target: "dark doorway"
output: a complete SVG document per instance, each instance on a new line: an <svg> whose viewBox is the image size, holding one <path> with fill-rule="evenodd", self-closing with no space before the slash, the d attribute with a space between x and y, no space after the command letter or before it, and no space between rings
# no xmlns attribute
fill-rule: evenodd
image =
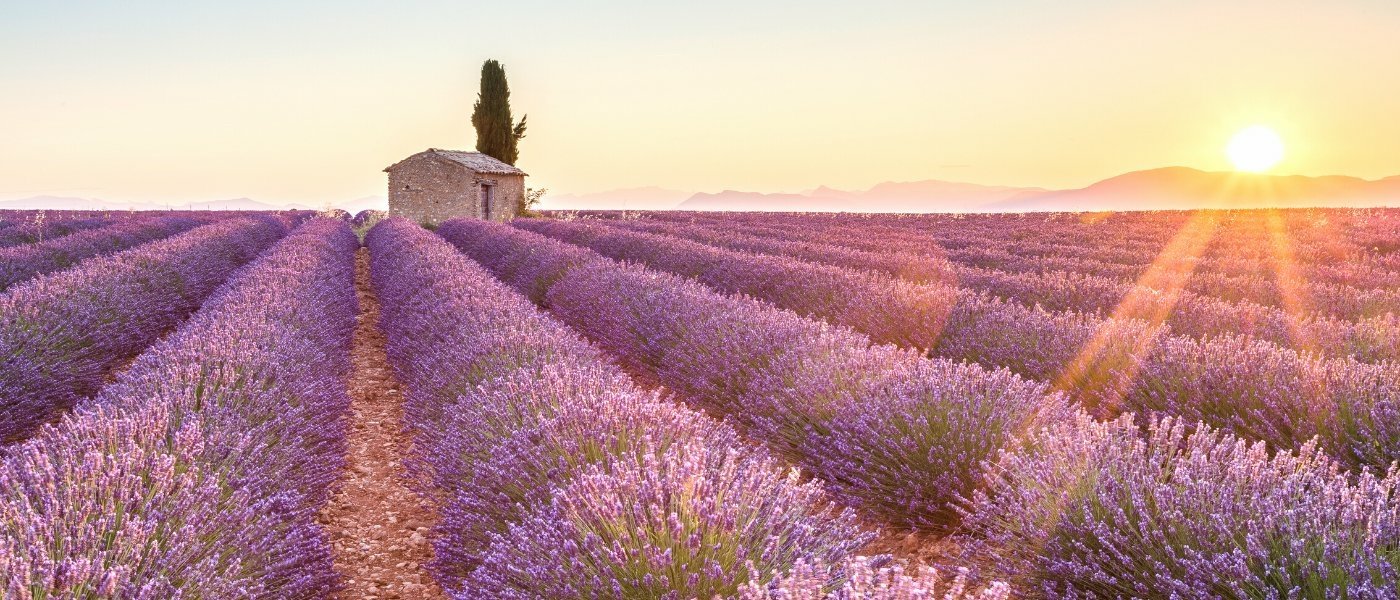
<svg viewBox="0 0 1400 600"><path fill-rule="evenodd" d="M480 192L479 196L481 204L480 209L481 218L487 220L491 220L491 207L493 203L493 195L494 186L487 184L480 185Z"/></svg>

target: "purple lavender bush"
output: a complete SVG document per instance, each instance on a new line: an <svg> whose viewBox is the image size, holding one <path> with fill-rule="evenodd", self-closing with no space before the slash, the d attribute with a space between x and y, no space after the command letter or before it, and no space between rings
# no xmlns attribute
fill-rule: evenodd
<svg viewBox="0 0 1400 600"><path fill-rule="evenodd" d="M943 358L1006 368L1023 376L1048 382L1101 415L1113 416L1125 410L1174 414L1222 427L1282 449L1296 449L1316 434L1325 435L1327 452L1350 464L1384 468L1400 457L1394 429L1385 418L1400 404L1400 373L1394 366L1357 364L1349 358L1321 359L1266 342L1233 335L1194 339L1177 335L1154 320L1102 317L1093 313L1051 312L980 292L958 291L946 319L940 319L930 354ZM516 226L695 279L719 291L747 293L802 314L826 314L806 292L821 286L813 281L831 282L834 287L857 289L858 284L817 276L813 268L763 268L782 259L719 250L697 243L613 227L561 221L524 220ZM903 332L918 330L906 320L879 318L877 322L847 321L853 328L889 342L881 327L892 324ZM903 306L895 312L921 314L916 308L863 295L859 305ZM644 324L621 328L630 334L665 322L665 317L653 314ZM602 292L597 283L577 283L588 288L575 302L590 302ZM574 312L605 315L618 309L592 305ZM658 369L675 362L669 358L651 357ZM828 305L829 311L853 315L848 306ZM667 332L638 334L645 339L666 338ZM591 326L600 331L610 329L604 318ZM1145 293L1149 307L1162 300Z"/></svg>
<svg viewBox="0 0 1400 600"><path fill-rule="evenodd" d="M439 436L449 433L441 424L444 410L469 391L490 379L517 371L541 370L558 363L590 365L595 371L607 364L600 353L565 327L539 313L530 302L497 283L437 237L404 219L387 219L370 231L365 243L371 248L371 279L382 301L381 325L386 332L388 359L397 376L412 388L405 400L406 421L423 447L436 447ZM614 370L605 368L599 381L604 387L625 382L626 378ZM491 431L493 436L508 433L522 423L516 420Z"/></svg>
<svg viewBox="0 0 1400 600"><path fill-rule="evenodd" d="M1152 263L1174 274L1171 285L1183 288L1180 298L1147 298L1146 310L1166 309L1173 329L1188 336L1245 333L1283 344L1291 341L1287 327L1310 327L1315 320L1338 319L1360 320L1397 313L1397 270L1379 266L1376 255L1318 252L1326 261L1283 265L1304 275L1300 280L1259 275L1280 270L1277 257L1252 255L1257 249L1272 247L1274 241L1240 233L1227 225L1210 238L1230 250L1208 249L1203 257L1161 255L1167 240L1183 223L1153 223L1145 234L1151 241L1120 237L1099 227L1083 230L1053 215L1009 220L988 215L971 218L938 215L893 217L850 215L656 214L643 221L618 221L619 226L652 230L662 223L677 233L679 222L724 235L699 241L735 248L735 236L753 236L759 244L745 249L823 262L846 261L845 252L855 250L887 257L909 255L940 261L951 258L956 282L965 287L1053 310L1107 311L1116 307ZM1289 314L1280 299L1289 293L1280 284L1313 299L1305 314ZM864 261L869 269L887 271L882 258ZM1241 215L1240 222L1258 229L1258 216ZM1338 242L1336 234L1326 234L1322 240L1330 246Z"/></svg>
<svg viewBox="0 0 1400 600"><path fill-rule="evenodd" d="M560 567L560 554L533 555L533 544L573 544L562 531L552 538L533 537L534 524L578 486L593 485L619 507L639 512L637 527L655 527L655 536L677 534L666 542L639 529L634 537L620 538L604 552L589 551L590 568L609 573L631 572L640 586L685 598L732 592L752 578L768 579L803 560L841 560L868 540L850 512L836 509L817 483L798 483L761 450L744 444L729 426L639 389L591 345L563 325L539 312L526 298L502 285L435 235L403 219L387 219L368 234L374 287L383 304L381 323L388 338L390 363L407 386L406 417L416 447L410 465L425 493L437 505L441 520L433 532L435 576L454 597L556 597L576 570ZM529 568L540 578L527 580L509 574ZM732 569L748 561L756 564L752 572ZM612 597L615 588L609 582L603 594Z"/></svg>
<svg viewBox="0 0 1400 600"><path fill-rule="evenodd" d="M779 238L744 234L718 227L711 229L700 225L650 220L620 220L608 219L595 222L609 226L688 239L729 249L773 255L785 256L799 260L835 265L847 268L877 272L920 283L935 283L956 284L957 280L953 266L942 258L903 252L871 252L827 244L787 240Z"/></svg>
<svg viewBox="0 0 1400 600"><path fill-rule="evenodd" d="M708 417L615 383L595 366L563 364L539 372L522 371L486 382L457 402L445 420L450 430L438 448L436 475L446 498L438 528L437 564L451 571L450 576L463 576L476 566L494 536L521 517L522 507L548 503L552 488L567 481L589 464L605 463L640 454L660 452L674 444L697 443L710 447L742 447L733 430ZM503 432L497 426L517 420L501 416L525 416L516 430ZM472 426L492 428L497 435L484 435Z"/></svg>
<svg viewBox="0 0 1400 600"><path fill-rule="evenodd" d="M800 561L838 561L851 546L852 526L834 527L820 509L826 501L818 483L799 483L795 473L786 478L775 476L779 466L770 460L745 456L734 449L691 444L672 446L662 452L642 451L590 466L555 491L551 502L534 510L494 541L465 585L477 597L518 598L705 598L733 596L751 578L746 563L762 563L757 572L766 573L774 565L791 566Z"/></svg>
<svg viewBox="0 0 1400 600"><path fill-rule="evenodd" d="M943 329L943 322L956 297L954 289L943 285L923 285L878 274L773 256L728 250L674 237L575 222L527 219L515 221L517 227L589 248L611 258L641 263L656 269L691 278L725 293L743 293L802 314L860 330L877 342L927 349L935 344Z"/></svg>
<svg viewBox="0 0 1400 600"><path fill-rule="evenodd" d="M1053 312L1025 306L982 293L962 293L949 317L946 331L931 353L944 358L1004 367L1029 378L1054 382L1063 377L1071 377L1061 387L1086 403L1096 405L1112 398L1109 390L1120 389L1124 383L1111 376L1118 369L1131 369L1140 357L1138 348L1154 345L1168 330L1140 320L1105 319L1088 313ZM1090 382L1068 371L1086 352L1104 381Z"/></svg>
<svg viewBox="0 0 1400 600"><path fill-rule="evenodd" d="M0 248L6 248L56 239L73 233L106 227L119 222L119 219L98 217L64 218L51 212L40 218L31 218L0 231Z"/></svg>
<svg viewBox="0 0 1400 600"><path fill-rule="evenodd" d="M301 227L232 278L185 325L146 352L97 397L0 459L0 596L29 598L326 597L336 586L328 539L315 520L343 466L349 346L358 304L352 287L354 236L343 222L317 219Z"/></svg>
<svg viewBox="0 0 1400 600"><path fill-rule="evenodd" d="M1347 466L1385 470L1400 457L1400 364L1365 364L1349 359L1323 359L1243 337L1223 337L1205 341L1175 338L1158 345L1143 363L1122 403L1123 410L1174 415L1226 429L1250 440L1266 441L1273 449L1294 450L1320 435L1322 450Z"/></svg>
<svg viewBox="0 0 1400 600"><path fill-rule="evenodd" d="M545 294L556 281L575 266L604 259L597 253L585 248L553 240L545 247L537 249L534 243L548 238L516 228L493 228L491 237L479 237L475 235L475 225L465 220L451 220L440 225L437 232L473 259L487 267L500 280L526 296L529 300L538 304L546 302Z"/></svg>
<svg viewBox="0 0 1400 600"><path fill-rule="evenodd" d="M140 352L198 308L203 301L236 270L286 233L280 223L262 218L224 220L177 236L105 257L85 261L80 267L41 277L14 287L0 296L0 408L0 442L9 443L22 439L81 400L94 394L112 370Z"/></svg>
<svg viewBox="0 0 1400 600"><path fill-rule="evenodd" d="M560 221L524 220L515 222L518 227L591 248L613 258L640 262L657 269L691 278L718 291L743 293L804 315L828 319L871 336L876 341L929 350L933 356L1006 368L1024 376L1051 382L1067 370L1091 342L1097 351L1092 360L1104 381L1087 381L1075 376L1062 387L1072 390L1078 399L1094 403L1126 386L1109 366L1133 362L1140 355L1134 351L1153 342L1163 330L1138 320L1109 321L1092 314L1048 312L980 293L954 290L945 286L911 286L889 278L780 258L721 250L690 241L596 225Z"/></svg>
<svg viewBox="0 0 1400 600"><path fill-rule="evenodd" d="M802 563L790 572L768 584L748 583L737 596L741 600L861 600L870 599L893 600L1010 600L1012 590L1004 583L998 582L978 590L971 589L965 568L950 579L945 578L935 569L925 566L911 568L901 564L881 565L866 557L857 557L835 565Z"/></svg>
<svg viewBox="0 0 1400 600"><path fill-rule="evenodd" d="M71 267L88 258L112 253L187 231L209 221L187 216L172 216L147 219L131 218L102 228L80 232L41 243L34 243L0 250L0 290L42 274Z"/></svg>
<svg viewBox="0 0 1400 600"><path fill-rule="evenodd" d="M1270 453L1262 443L1252 443L1216 429L1169 418L1151 421L1144 433L1129 415L1106 423L1084 417L1044 431L1034 452L1004 454L982 488L969 499L965 524L970 552L990 564L989 573L1009 578L1018 589L1038 592L1050 598L1120 597L1125 598L1207 597L1222 598L1393 598L1400 596L1400 502L1396 502L1400 472L1348 474L1310 443L1295 452Z"/></svg>
<svg viewBox="0 0 1400 600"><path fill-rule="evenodd" d="M563 320L689 400L729 416L772 447L826 480L835 494L896 524L943 531L955 525L953 502L980 480L981 466L1001 449L1014 447L1021 433L1065 413L1065 405L1043 385L1027 382L1004 372L989 372L977 366L927 360L916 353L887 346L871 346L867 338L845 328L834 327L743 297L725 297L694 281L594 257L578 257L573 246L494 223L462 220L445 222L438 233L490 267L510 264L517 273L531 272L520 265L531 258L550 265L547 283L517 278L518 287L543 291L542 300Z"/></svg>

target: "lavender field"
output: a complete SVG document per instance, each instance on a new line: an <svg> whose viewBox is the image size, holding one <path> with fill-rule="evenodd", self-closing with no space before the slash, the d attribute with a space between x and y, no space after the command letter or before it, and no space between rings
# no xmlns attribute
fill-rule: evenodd
<svg viewBox="0 0 1400 600"><path fill-rule="evenodd" d="M944 215L830 213L558 212L507 222L454 219L432 229L374 212L0 212L0 598L560 598L699 599L1307 598L1400 599L1400 208L1272 210Z"/></svg>

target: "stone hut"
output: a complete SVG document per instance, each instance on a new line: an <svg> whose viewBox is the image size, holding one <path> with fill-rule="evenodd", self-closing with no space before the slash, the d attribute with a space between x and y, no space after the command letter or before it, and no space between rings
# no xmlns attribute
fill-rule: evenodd
<svg viewBox="0 0 1400 600"><path fill-rule="evenodd" d="M514 217L523 199L525 172L486 154L430 148L426 151L412 155L384 169L388 176L388 202L390 216L402 216L424 224L437 224L452 218L467 217L504 221Z"/></svg>

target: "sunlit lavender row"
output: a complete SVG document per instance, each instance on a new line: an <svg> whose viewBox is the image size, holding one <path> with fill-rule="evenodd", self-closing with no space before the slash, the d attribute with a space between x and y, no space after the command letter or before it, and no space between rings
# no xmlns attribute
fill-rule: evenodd
<svg viewBox="0 0 1400 600"><path fill-rule="evenodd" d="M115 219L93 216L75 216L68 218L37 213L28 219L18 215L10 216L5 220L6 226L0 229L0 248L5 248L55 239L74 233L102 228L115 223Z"/></svg>
<svg viewBox="0 0 1400 600"><path fill-rule="evenodd" d="M435 532L436 574L453 595L464 598L613 597L818 597L813 593L840 584L857 593L879 589L940 590L933 570L877 568L853 554L868 538L847 513L835 510L817 482L801 483L763 450L744 443L730 427L637 387L594 348L431 234L404 220L384 221L369 233L376 290L384 303L383 326L389 338L391 362L410 388L406 403L418 453L412 465L442 514ZM965 591L950 576L946 592L956 599ZM985 589L986 597L997 597L1003 586Z"/></svg>
<svg viewBox="0 0 1400 600"><path fill-rule="evenodd" d="M89 259L70 269L59 271L11 288L0 296L0 353L6 367L0 371L0 442L10 443L30 435L39 426L55 418L77 402L96 393L108 375L187 317L230 275L285 234L287 225L272 216L218 221L183 234L104 257Z"/></svg>
<svg viewBox="0 0 1400 600"><path fill-rule="evenodd" d="M1367 286L1364 279L1394 270L1396 213L1389 209L1324 210L1160 211L1151 212L956 214L882 214L647 212L645 218L681 222L729 222L738 227L774 231L793 231L795 223L805 227L809 236L843 240L847 243L875 246L885 239L848 235L855 232L890 237L895 247L911 245L938 250L952 256L962 251L998 255L1088 260L1102 265L1136 269L1117 272L1134 278L1150 265L1193 260L1200 272L1232 276L1260 274L1259 263L1278 263L1280 247L1286 244L1297 272L1317 281ZM1175 239L1195 226L1207 229L1217 235L1201 240L1199 252L1188 255L1165 255L1161 252ZM594 212L598 216L614 216L618 213Z"/></svg>
<svg viewBox="0 0 1400 600"><path fill-rule="evenodd" d="M1023 380L1006 371L924 358L917 353L888 346L871 346L868 338L849 329L832 327L745 297L724 296L690 280L619 263L536 234L482 221L458 220L444 224L438 232L519 289L530 290L561 319L697 405L730 416L771 447L822 477L834 493L897 524L942 531L955 525L955 503L977 481L985 461L1020 444L1020 435L1038 422L1067 418L1068 412L1062 400L1043 385Z"/></svg>
<svg viewBox="0 0 1400 600"><path fill-rule="evenodd" d="M604 261L584 250L497 225L462 219L442 226L438 232L629 365L709 409L731 415L752 435L819 474L837 496L890 522L949 529L964 549L966 563L985 565L982 576L1007 578L1025 596L1088 597L1224 596L1229 597L1398 597L1400 564L1392 550L1400 540L1396 517L1395 429L1396 381L1393 365L1313 360L1267 342L1231 337L1201 341L1142 328L1143 346L1126 348L1167 359L1140 360L1107 371L1139 404L1124 402L1114 410L1141 409L1183 416L1164 422L1141 413L1101 424L1085 413L1049 409L1054 396L1045 393L1035 421L1017 423L1016 438L960 471L932 460L938 448L972 447L996 436L998 419L969 407L997 405L967 387L891 403L884 394L901 390L889 372L898 352L744 298L717 294L697 282ZM946 500L951 517L928 510L931 488L901 497L886 475L905 485L919 473L959 492ZM879 359L838 367L840 348L831 335L847 335L848 345ZM1109 389L1093 368L1063 386L1073 394L1088 385ZM928 419L932 407L943 415L973 410L983 421ZM1096 320L1090 320L1076 353L1095 348ZM1017 341L1022 323L1011 318L1002 325L1009 341ZM809 326L800 336L781 324L777 314ZM531 229L560 230L570 226L518 223ZM630 258L647 257L645 245L635 245ZM967 327L985 327L985 320L971 319Z"/></svg>
<svg viewBox="0 0 1400 600"><path fill-rule="evenodd" d="M1038 437L1034 451L1003 455L967 505L962 536L967 552L989 562L988 574L1008 578L1018 591L1030 597L1071 598L1400 598L1400 470L1348 474L1310 444L1295 452L1271 453L1263 446L1185 420L1153 420L1145 430L1130 417L1096 423L1084 415L1045 430Z"/></svg>
<svg viewBox="0 0 1400 600"><path fill-rule="evenodd" d="M1400 365L1360 363L1350 358L1324 359L1235 334L1198 339L1173 334L1170 327L1139 318L1102 318L1082 312L1049 312L980 293L935 283L905 286L927 289L918 308L898 305L877 292L898 281L869 272L838 268L777 256L725 250L679 238L615 229L585 222L518 220L516 226L589 247L613 258L633 261L691 278L721 292L747 294L802 314L853 327L881 341L928 349L933 356L1007 368L1024 376L1052 383L1100 414L1127 412L1174 414L1205 422L1284 449L1295 449L1320 434L1326 451L1348 464L1384 468L1400 457ZM833 296L843 301L833 307Z"/></svg>
<svg viewBox="0 0 1400 600"><path fill-rule="evenodd" d="M50 240L0 250L0 291L42 274L71 267L88 258L112 253L183 232L210 221L192 216L175 216L125 220L105 227L80 232Z"/></svg>
<svg viewBox="0 0 1400 600"><path fill-rule="evenodd" d="M1398 598L1400 586L1400 365L1394 360L1396 314L1383 311L1397 221L1385 211L1318 212L1324 226L1290 213L992 216L684 215L597 213L563 219L451 220L432 230L375 212L278 215L65 215L105 223L0 251L39 265L0 296L4 446L0 456L0 596L21 598L336 597L361 573L346 558L333 507L357 461L348 459L364 416L346 388L364 356L355 317L387 338L387 365L405 392L371 396L403 405L406 442L401 474L432 514L424 571L454 598L898 599L957 598ZM1191 288L1251 280L1248 265L1282 271L1270 280L1304 298L1318 289L1363 296L1361 319L1329 316L1308 301L1258 302L1265 287L1232 298ZM985 245L1035 268L1008 270L958 262L995 231L1010 233ZM1117 266L1133 278L1057 270L1046 265ZM1274 241L1279 226L1291 242L1288 258L1256 246ZM369 260L368 281L353 282L361 238ZM378 322L359 311L356 293L377 298Z"/></svg>
<svg viewBox="0 0 1400 600"><path fill-rule="evenodd" d="M1142 283L1149 272L1183 290L1233 301L1245 301L1347 319L1366 318L1400 310L1399 259L1389 252L1371 252L1372 248L1389 249L1396 225L1393 211L1319 211L1310 222L1306 211L1293 211L1286 218L1260 211L1175 213L1179 217L1164 224L1143 216L1163 213L1116 213L1097 220L1091 215L1063 214L1037 215L787 215L776 218L760 213L651 213L652 218L709 223L734 231L765 236L835 244L875 252L906 252L937 257L955 264L1022 272L1068 271ZM1141 238L1126 237L1122 229L1131 229L1137 220L1147 222ZM1300 297L1312 299L1306 306L1296 306ZM1308 243L1308 232L1317 230L1314 243Z"/></svg>
<svg viewBox="0 0 1400 600"><path fill-rule="evenodd" d="M593 223L684 238L724 248L766 254L881 273L918 282L939 282L1052 311L1070 311L1165 322L1176 333L1200 338L1243 333L1281 345L1334 357L1350 356L1369 362L1400 359L1400 316L1386 314L1354 321L1318 315L1294 315L1281 308L1240 300L1232 301L1184 290L1161 290L1172 278L1156 276L1149 281L1128 282L1080 272L1028 267L1015 271L948 262L944 257L902 251L872 252L832 243L797 241L774 236L749 235L736 232L731 223L687 223L649 218L597 220ZM1400 281L1400 273L1387 272ZM1044 259L1032 256L1026 262Z"/></svg>
<svg viewBox="0 0 1400 600"><path fill-rule="evenodd" d="M803 314L862 331L878 342L925 349L937 341L948 312L956 300L954 290L945 286L924 285L860 271L776 257L739 253L691 241L617 230L575 222L524 219L514 222L519 227L590 248L612 258L644 264L655 269L687 276L725 293L742 293Z"/></svg>
<svg viewBox="0 0 1400 600"><path fill-rule="evenodd" d="M352 285L354 236L344 222L318 219L300 227L223 285L189 321L143 354L99 395L29 441L12 447L0 466L0 592L15 598L310 598L327 596L337 585L327 540L315 519L343 465L348 347L357 307Z"/></svg>

